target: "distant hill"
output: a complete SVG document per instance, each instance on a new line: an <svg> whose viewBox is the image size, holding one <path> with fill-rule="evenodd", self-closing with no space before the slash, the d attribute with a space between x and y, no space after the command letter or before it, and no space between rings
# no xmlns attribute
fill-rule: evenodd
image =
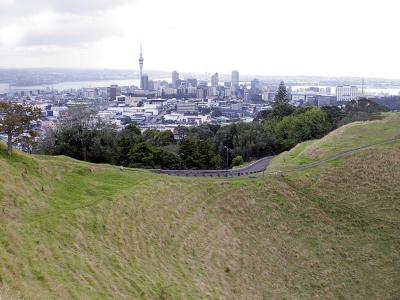
<svg viewBox="0 0 400 300"><path fill-rule="evenodd" d="M400 142L394 140L400 133L400 114L390 113L383 120L348 124L320 140L303 143L275 158L269 170L273 175L243 179L197 179L170 177L132 169L120 170L113 166L83 163L64 157L31 156L17 152L11 159L7 158L4 146L0 148L0 299L17 299L188 299L210 298L225 299L335 299L395 299L400 297Z"/></svg>

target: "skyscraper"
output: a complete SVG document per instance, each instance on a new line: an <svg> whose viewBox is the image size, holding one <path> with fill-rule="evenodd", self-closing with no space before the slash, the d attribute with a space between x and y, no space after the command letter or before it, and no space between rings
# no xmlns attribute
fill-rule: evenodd
<svg viewBox="0 0 400 300"><path fill-rule="evenodd" d="M140 88L143 89L143 63L144 61L142 53L142 43L140 46L140 56L138 62L139 60L140 76Z"/></svg>
<svg viewBox="0 0 400 300"><path fill-rule="evenodd" d="M254 93L258 92L260 84L258 79L253 79L251 82L251 92Z"/></svg>
<svg viewBox="0 0 400 300"><path fill-rule="evenodd" d="M211 86L213 87L217 87L219 82L218 73L214 73L216 74L212 75L211 80Z"/></svg>
<svg viewBox="0 0 400 300"><path fill-rule="evenodd" d="M172 74L172 83L174 86L175 88L177 84L177 82L179 79L179 73L177 71L173 71Z"/></svg>
<svg viewBox="0 0 400 300"><path fill-rule="evenodd" d="M146 90L146 91L149 90L149 79L147 74L143 74L141 78L141 89Z"/></svg>
<svg viewBox="0 0 400 300"><path fill-rule="evenodd" d="M198 82L197 79L193 78L190 78L186 79L186 80L188 87L197 87Z"/></svg>
<svg viewBox="0 0 400 300"><path fill-rule="evenodd" d="M121 88L116 85L112 85L107 89L109 92L109 100L111 101L115 101L117 97L121 95Z"/></svg>
<svg viewBox="0 0 400 300"><path fill-rule="evenodd" d="M232 83L232 87L238 87L239 85L239 72L237 70L233 70L235 71L232 71L232 80L231 78Z"/></svg>

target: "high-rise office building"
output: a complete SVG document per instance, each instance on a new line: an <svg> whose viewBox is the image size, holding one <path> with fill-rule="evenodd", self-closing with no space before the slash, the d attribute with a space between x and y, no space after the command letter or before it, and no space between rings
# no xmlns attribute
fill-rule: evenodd
<svg viewBox="0 0 400 300"><path fill-rule="evenodd" d="M194 78L190 78L186 79L186 80L188 88L189 86L192 87L196 87L197 89L198 81L198 80Z"/></svg>
<svg viewBox="0 0 400 300"><path fill-rule="evenodd" d="M142 84L141 89L144 90L149 90L149 81L148 76L147 74L143 74L141 78L141 86Z"/></svg>
<svg viewBox="0 0 400 300"><path fill-rule="evenodd" d="M148 80L148 90L150 91L154 91L155 90L154 85L154 81L152 80Z"/></svg>
<svg viewBox="0 0 400 300"><path fill-rule="evenodd" d="M117 86L119 85L111 85L111 87L109 89L109 98L111 101L115 101L117 97L121 95L121 91L120 87Z"/></svg>
<svg viewBox="0 0 400 300"><path fill-rule="evenodd" d="M142 82L143 74L143 65L144 61L142 53L142 45L140 45L140 55L138 60L139 64L140 72L140 88L143 89L144 89L143 86L143 80Z"/></svg>
<svg viewBox="0 0 400 300"><path fill-rule="evenodd" d="M208 87L204 85L201 85L197 87L197 99L206 99L208 94Z"/></svg>
<svg viewBox="0 0 400 300"><path fill-rule="evenodd" d="M218 86L219 81L218 74L219 73L214 73L216 74L212 75L211 80L211 86L214 87Z"/></svg>
<svg viewBox="0 0 400 300"><path fill-rule="evenodd" d="M172 74L172 83L176 89L177 86L177 83L179 79L179 73L177 71L173 71Z"/></svg>
<svg viewBox="0 0 400 300"><path fill-rule="evenodd" d="M256 93L259 90L260 84L258 79L253 79L251 82L251 91L252 93Z"/></svg>
<svg viewBox="0 0 400 300"><path fill-rule="evenodd" d="M238 87L239 85L239 72L237 70L233 70L235 71L232 71L232 80L231 78L232 83L232 87Z"/></svg>

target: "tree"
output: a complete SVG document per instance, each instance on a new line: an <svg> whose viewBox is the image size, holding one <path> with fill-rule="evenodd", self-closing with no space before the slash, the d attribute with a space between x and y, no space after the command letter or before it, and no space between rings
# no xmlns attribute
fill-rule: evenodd
<svg viewBox="0 0 400 300"><path fill-rule="evenodd" d="M224 160L220 155L216 155L212 158L211 162L211 166L212 165L214 169L223 169L224 165Z"/></svg>
<svg viewBox="0 0 400 300"><path fill-rule="evenodd" d="M393 111L400 111L400 95L398 96L394 95L390 95L382 98L374 98L373 101L376 102L376 103L388 108Z"/></svg>
<svg viewBox="0 0 400 300"><path fill-rule="evenodd" d="M62 120L61 130L60 134L66 134L66 138L70 140L68 147L69 146L77 147L75 155L78 155L78 158L87 161L88 157L89 150L93 143L96 131L105 126L105 124L101 123L96 117L96 110L84 105L82 106L70 107L67 112L67 117Z"/></svg>
<svg viewBox="0 0 400 300"><path fill-rule="evenodd" d="M129 152L129 162L128 166L131 167L139 167L152 168L156 167L157 164L155 155L157 155L152 148L145 143L146 142L142 142L134 145Z"/></svg>
<svg viewBox="0 0 400 300"><path fill-rule="evenodd" d="M42 137L39 141L37 149L35 149L37 153L47 155L55 155L59 154L56 149L56 139L57 139L56 135L56 131L52 129L46 129L44 134Z"/></svg>
<svg viewBox="0 0 400 300"><path fill-rule="evenodd" d="M194 137L200 139L206 140L210 140L213 138L220 127L221 126L217 125L205 124L207 125L203 125L191 127L189 128L189 132L188 136L190 137Z"/></svg>
<svg viewBox="0 0 400 300"><path fill-rule="evenodd" d="M26 133L21 134L20 139L19 137L19 142L21 146L22 151L26 152L30 154L33 152L35 146L38 144L37 139L38 135L37 131L31 129Z"/></svg>
<svg viewBox="0 0 400 300"><path fill-rule="evenodd" d="M330 131L331 127L327 120L325 112L317 108L313 108L301 114L288 116L284 118L276 124L275 133L279 150L288 150L297 144L304 141L312 139L320 138Z"/></svg>
<svg viewBox="0 0 400 300"><path fill-rule="evenodd" d="M180 146L179 155L184 162L186 167L190 169L205 169L214 168L214 164L219 162L213 160L215 155L209 142L207 141L191 137L186 139Z"/></svg>
<svg viewBox="0 0 400 300"><path fill-rule="evenodd" d="M117 133L116 129L112 126L103 126L98 128L98 129L94 131L93 140L90 148L88 154L88 160L95 163L109 163L116 164L116 155L118 147L117 146Z"/></svg>
<svg viewBox="0 0 400 300"><path fill-rule="evenodd" d="M275 102L276 104L283 103L289 103L288 97L287 94L287 90L284 81L281 81L279 85L278 90L275 96Z"/></svg>
<svg viewBox="0 0 400 300"><path fill-rule="evenodd" d="M279 119L279 120L296 112L296 108L292 105L289 102L287 91L286 87L283 81L279 85L278 90L276 93L274 101L271 109L259 112L254 121L262 121L274 119Z"/></svg>
<svg viewBox="0 0 400 300"><path fill-rule="evenodd" d="M343 125L349 123L357 121L364 121L380 119L381 117L381 113L390 110L386 107L382 106L371 100L363 98L359 100L354 100L347 103L344 109L345 116L339 123L339 125Z"/></svg>
<svg viewBox="0 0 400 300"><path fill-rule="evenodd" d="M162 158L161 168L164 169L175 169L179 170L180 169L184 169L184 163L181 158L177 154L167 151L163 151Z"/></svg>
<svg viewBox="0 0 400 300"><path fill-rule="evenodd" d="M118 134L117 141L118 148L116 161L117 161L119 165L128 166L129 164L129 153L131 149L134 145L143 141L140 129L134 125L131 124L127 126Z"/></svg>
<svg viewBox="0 0 400 300"><path fill-rule="evenodd" d="M48 130L40 142L38 149L39 153L51 155L66 155L78 159L98 163L117 163L118 153L119 148L118 143L119 134L114 125L109 125L103 122L95 116L96 112L82 105L79 110L77 107L70 108L67 113L67 116L62 119L61 124L56 130Z"/></svg>
<svg viewBox="0 0 400 300"><path fill-rule="evenodd" d="M281 119L286 116L293 114L296 110L294 106L289 103L286 87L283 81L282 81L279 86L277 92L275 96L275 100L273 104L273 108L271 112L266 116L271 118L275 117L276 118Z"/></svg>
<svg viewBox="0 0 400 300"><path fill-rule="evenodd" d="M331 128L332 130L337 128L338 127L340 122L343 118L345 115L345 113L339 107L335 106L325 106L320 109L326 113L327 121L331 124Z"/></svg>
<svg viewBox="0 0 400 300"><path fill-rule="evenodd" d="M180 143L181 143L187 138L189 131L190 130L186 127L180 125L175 128L175 133L177 136L179 144Z"/></svg>
<svg viewBox="0 0 400 300"><path fill-rule="evenodd" d="M275 152L274 139L271 129L267 126L258 122L251 123L237 123L221 127L218 131L214 139L214 148L217 153L224 157L225 157L225 153L224 148L225 146L231 149L232 155L229 156L233 158L238 155L241 155L245 161L255 158L262 157Z"/></svg>
<svg viewBox="0 0 400 300"><path fill-rule="evenodd" d="M35 137L35 132L32 127L32 124L36 121L40 119L41 115L41 110L38 108L29 105L25 106L18 104L4 102L0 102L0 132L1 132L7 135L7 152L9 156L11 156L13 147L16 143L20 142L22 135L28 137ZM28 138L24 138L25 141L30 139Z"/></svg>
<svg viewBox="0 0 400 300"><path fill-rule="evenodd" d="M148 129L144 132L143 136L146 142L153 146L162 147L170 145L175 143L174 135L171 130L161 131L154 129Z"/></svg>
<svg viewBox="0 0 400 300"><path fill-rule="evenodd" d="M198 167L198 151L196 143L196 139L192 138L188 138L183 141L180 146L179 153L180 158L184 161L186 167L190 169L193 169Z"/></svg>
<svg viewBox="0 0 400 300"><path fill-rule="evenodd" d="M167 131L160 131L156 137L156 145L159 146L167 146L170 144L174 144L175 142L174 134L169 130L165 130Z"/></svg>

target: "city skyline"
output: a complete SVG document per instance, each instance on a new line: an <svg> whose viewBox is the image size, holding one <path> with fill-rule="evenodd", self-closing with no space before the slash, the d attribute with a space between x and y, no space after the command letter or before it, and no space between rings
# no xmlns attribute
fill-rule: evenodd
<svg viewBox="0 0 400 300"><path fill-rule="evenodd" d="M141 40L146 50L146 70L171 70L179 69L181 73L211 73L228 74L234 69L240 70L242 74L268 74L273 76L296 75L323 76L343 76L385 78L400 78L400 61L396 58L400 48L396 36L398 4L393 0L373 1L363 1L362 5L357 1L322 1L310 0L298 2L293 0L277 1L265 1L251 0L244 3L240 1L217 1L205 0L200 4L193 1L195 11L183 10L181 0L162 1L122 0L110 2L102 1L86 1L79 3L62 0L49 2L44 0L33 1L1 0L2 10L0 24L0 67L49 67L127 69L136 70L139 45ZM203 32L205 44L195 32Z"/></svg>

